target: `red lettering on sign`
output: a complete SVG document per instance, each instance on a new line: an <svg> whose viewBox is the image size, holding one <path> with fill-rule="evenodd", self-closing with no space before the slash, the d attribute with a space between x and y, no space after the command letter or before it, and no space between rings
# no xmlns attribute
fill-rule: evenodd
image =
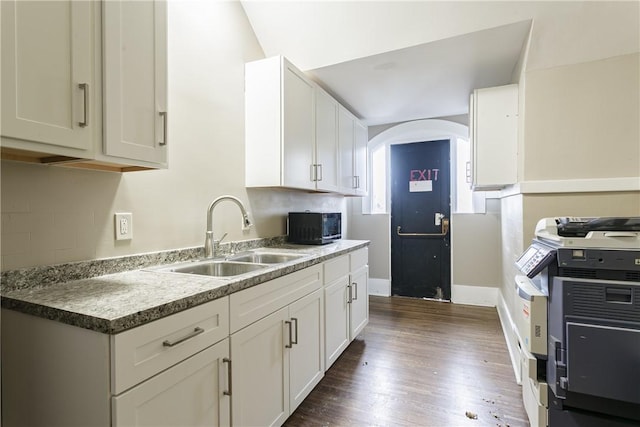
<svg viewBox="0 0 640 427"><path fill-rule="evenodd" d="M425 169L421 170L410 170L410 181L431 181L429 180L438 181L438 175L439 169Z"/></svg>

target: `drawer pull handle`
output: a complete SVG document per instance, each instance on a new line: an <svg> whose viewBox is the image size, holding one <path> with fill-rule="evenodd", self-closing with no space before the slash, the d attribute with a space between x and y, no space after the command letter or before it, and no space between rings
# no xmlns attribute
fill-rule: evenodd
<svg viewBox="0 0 640 427"><path fill-rule="evenodd" d="M352 297L352 288L351 284L349 284L347 285L348 291L348 296L347 303L350 304L351 304L353 300Z"/></svg>
<svg viewBox="0 0 640 427"><path fill-rule="evenodd" d="M173 341L166 340L163 342L163 346L168 347L172 347L183 342L196 336L204 332L204 329L200 328L201 327L196 327L192 332L176 341L171 342Z"/></svg>
<svg viewBox="0 0 640 427"><path fill-rule="evenodd" d="M287 344L286 343L285 348L292 348L293 343L292 336L292 322L290 321L285 321L285 323L288 327L289 339L289 344Z"/></svg>
<svg viewBox="0 0 640 427"><path fill-rule="evenodd" d="M352 284L352 288L355 289L355 293L354 291L355 296L351 299L353 300L357 300L358 298L358 293L357 282L353 282Z"/></svg>
<svg viewBox="0 0 640 427"><path fill-rule="evenodd" d="M224 363L228 364L227 377L228 375L228 390L223 391L223 395L230 396L232 395L232 374L231 376L232 368L232 364L231 359L227 358L223 358L223 363Z"/></svg>

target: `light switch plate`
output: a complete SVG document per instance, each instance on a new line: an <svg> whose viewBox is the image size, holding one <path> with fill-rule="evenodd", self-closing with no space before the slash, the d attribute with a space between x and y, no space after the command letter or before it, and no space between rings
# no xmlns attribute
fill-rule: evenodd
<svg viewBox="0 0 640 427"><path fill-rule="evenodd" d="M115 239L118 240L132 240L133 234L132 213L115 213L114 217Z"/></svg>

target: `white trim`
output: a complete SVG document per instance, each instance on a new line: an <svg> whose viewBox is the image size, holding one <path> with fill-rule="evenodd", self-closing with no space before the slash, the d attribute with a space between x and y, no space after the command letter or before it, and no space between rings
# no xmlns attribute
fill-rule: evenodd
<svg viewBox="0 0 640 427"><path fill-rule="evenodd" d="M501 191L500 196L507 197L519 194L563 193L603 192L640 191L640 177L619 177L617 178L605 178L583 179L524 181L509 187Z"/></svg>
<svg viewBox="0 0 640 427"><path fill-rule="evenodd" d="M456 304L461 304L490 307L495 307L498 301L499 288L495 287L461 285L451 284L451 301Z"/></svg>
<svg viewBox="0 0 640 427"><path fill-rule="evenodd" d="M520 350L518 344L517 328L512 318L507 304L501 292L499 290L497 310L500 321L514 372L516 378L516 382L520 385L522 383L521 372L521 367Z"/></svg>
<svg viewBox="0 0 640 427"><path fill-rule="evenodd" d="M450 137L469 138L469 131L467 126L458 123L445 120L433 119L426 119L424 120L417 120L400 124L392 127L384 131L372 138L369 142L370 149L380 144L398 144L441 139L452 139Z"/></svg>
<svg viewBox="0 0 640 427"><path fill-rule="evenodd" d="M391 293L391 287L390 280L387 279L369 278L368 287L368 294L371 295L390 297Z"/></svg>

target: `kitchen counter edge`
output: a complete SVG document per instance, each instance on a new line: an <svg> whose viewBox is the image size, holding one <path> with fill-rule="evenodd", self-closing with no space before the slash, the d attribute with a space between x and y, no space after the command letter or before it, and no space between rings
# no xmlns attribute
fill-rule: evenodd
<svg viewBox="0 0 640 427"><path fill-rule="evenodd" d="M131 298L139 298L144 299L145 293L126 295L127 289L121 290L122 286L132 289L137 288L140 275L148 279L160 278L176 278L176 273L137 270L62 283L31 291L11 291L1 296L1 307L35 316L102 333L116 334L234 293L349 253L368 246L370 242L365 240L342 240L333 249L320 245L317 250L309 249L299 252L309 253L309 257L297 262L274 266L250 275L244 275L235 279L220 279L181 274L183 280L189 280L200 285L194 294L179 296L174 299L170 297L160 304L149 307L140 302L139 310L132 304ZM110 313L115 307L103 307L104 314L89 313L81 307L75 310L73 306L75 301L91 300L95 295L83 295L83 288L89 289L92 285L101 287L112 285L118 288L114 291L124 294L117 297L131 304L126 313ZM54 298L60 298L72 292L71 300L58 304Z"/></svg>

